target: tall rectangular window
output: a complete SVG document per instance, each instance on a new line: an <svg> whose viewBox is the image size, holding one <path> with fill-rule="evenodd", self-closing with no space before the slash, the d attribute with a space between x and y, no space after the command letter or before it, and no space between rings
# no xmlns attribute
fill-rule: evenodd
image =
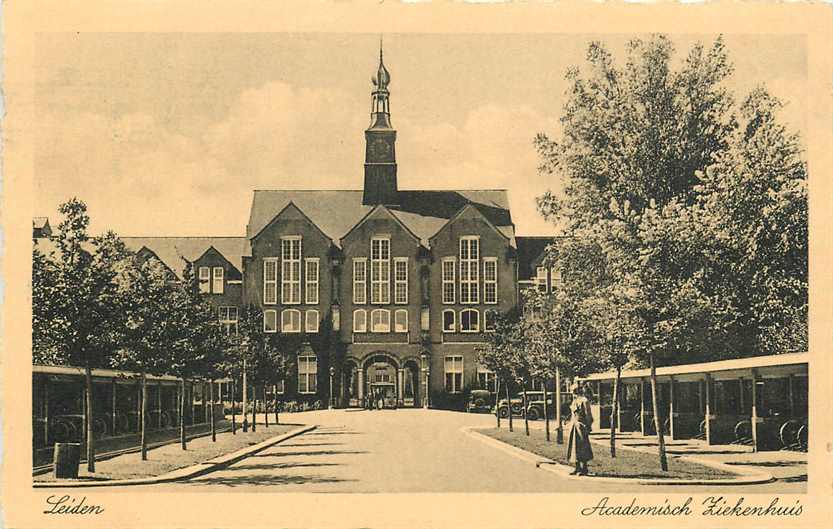
<svg viewBox="0 0 833 529"><path fill-rule="evenodd" d="M557 287L561 285L563 279L562 276L561 270L557 268L551 268L550 271L551 287L550 287L552 291L555 291Z"/></svg>
<svg viewBox="0 0 833 529"><path fill-rule="evenodd" d="M298 393L309 394L317 392L317 357L310 355L305 355L298 358Z"/></svg>
<svg viewBox="0 0 833 529"><path fill-rule="evenodd" d="M397 309L394 314L394 331L398 333L403 333L408 331L408 311L405 309Z"/></svg>
<svg viewBox="0 0 833 529"><path fill-rule="evenodd" d="M234 306L221 306L219 309L219 320L227 335L237 334L238 330L238 307Z"/></svg>
<svg viewBox="0 0 833 529"><path fill-rule="evenodd" d="M283 237L281 241L281 300L282 304L300 304L301 300L301 237Z"/></svg>
<svg viewBox="0 0 833 529"><path fill-rule="evenodd" d="M386 304L390 303L390 238L373 238L371 241L371 303L376 304Z"/></svg>
<svg viewBox="0 0 833 529"><path fill-rule="evenodd" d="M456 284L455 283L456 267L455 258L447 258L442 261L442 269L441 273L442 281L442 304L451 304L455 303Z"/></svg>
<svg viewBox="0 0 833 529"><path fill-rule="evenodd" d="M547 292L548 288L547 282L548 272L547 268L539 265L536 269L536 276L534 280L536 285L537 289L542 292Z"/></svg>
<svg viewBox="0 0 833 529"><path fill-rule="evenodd" d="M367 279L366 272L366 258L353 258L353 304L363 304L367 303L366 294Z"/></svg>
<svg viewBox="0 0 833 529"><path fill-rule="evenodd" d="M222 294L224 291L224 269L221 267L213 267L213 279L212 290L214 294Z"/></svg>
<svg viewBox="0 0 833 529"><path fill-rule="evenodd" d="M264 304L277 304L277 272L278 270L276 258L265 258L263 264L263 283L264 287L263 296Z"/></svg>
<svg viewBox="0 0 833 529"><path fill-rule="evenodd" d="M477 371L478 381L478 385L481 389L485 389L492 393L496 392L496 374L492 371L482 366L478 365Z"/></svg>
<svg viewBox="0 0 833 529"><path fill-rule="evenodd" d="M319 258L309 258L305 260L305 304L319 304Z"/></svg>
<svg viewBox="0 0 833 529"><path fill-rule="evenodd" d="M497 258L493 257L486 257L484 260L484 303L489 304L497 304Z"/></svg>
<svg viewBox="0 0 833 529"><path fill-rule="evenodd" d="M408 258L396 258L394 261L394 303L399 304L408 304Z"/></svg>
<svg viewBox="0 0 833 529"><path fill-rule="evenodd" d="M463 356L446 356L444 360L445 386L446 393L458 393L462 391L463 373Z"/></svg>
<svg viewBox="0 0 833 529"><path fill-rule="evenodd" d="M210 281L210 267L200 267L198 276L199 280L199 289L201 293L210 293L211 286Z"/></svg>
<svg viewBox="0 0 833 529"><path fill-rule="evenodd" d="M469 304L479 303L479 238L475 236L467 236L460 239L460 303Z"/></svg>

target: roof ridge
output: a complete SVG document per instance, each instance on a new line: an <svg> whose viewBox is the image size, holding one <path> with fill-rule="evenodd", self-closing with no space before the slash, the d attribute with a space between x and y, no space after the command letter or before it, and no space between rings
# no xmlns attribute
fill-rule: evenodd
<svg viewBox="0 0 833 529"><path fill-rule="evenodd" d="M241 239L246 240L245 236L236 235L222 236L177 236L173 235L157 236L137 236L129 235L131 236L119 235L118 237L122 239L140 239L138 238L147 239Z"/></svg>

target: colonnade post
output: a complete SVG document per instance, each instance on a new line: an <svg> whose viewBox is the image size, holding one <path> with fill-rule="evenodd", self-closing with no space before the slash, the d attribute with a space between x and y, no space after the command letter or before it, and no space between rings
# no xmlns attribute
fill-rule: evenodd
<svg viewBox="0 0 833 529"><path fill-rule="evenodd" d="M642 436L646 435L645 426L645 398L644 383L644 379L640 379L639 384L640 392L639 390L640 398L640 430Z"/></svg>
<svg viewBox="0 0 833 529"><path fill-rule="evenodd" d="M712 445L711 426L711 375L706 372L704 381L705 391L705 411L704 415L705 425L705 438L708 445Z"/></svg>
<svg viewBox="0 0 833 529"><path fill-rule="evenodd" d="M675 380L672 375L669 380L669 419L670 427L669 429L670 437L672 440L676 439L675 434L675 417L676 413L675 408Z"/></svg>
<svg viewBox="0 0 833 529"><path fill-rule="evenodd" d="M751 431L752 435L753 451L758 452L758 431L757 394L757 384L759 377L756 369L752 369L752 392L751 399L752 397L751 416Z"/></svg>

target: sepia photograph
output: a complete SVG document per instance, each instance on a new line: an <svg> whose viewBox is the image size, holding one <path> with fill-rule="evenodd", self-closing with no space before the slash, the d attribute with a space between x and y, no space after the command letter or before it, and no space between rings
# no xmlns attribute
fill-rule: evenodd
<svg viewBox="0 0 833 529"><path fill-rule="evenodd" d="M521 502L545 493L582 524L706 518L795 526L813 502L830 503L808 494L808 481L830 478L812 457L830 458L814 428L830 429L812 408L813 388L829 392L830 372L811 369L811 358L829 345L812 340L810 243L830 237L820 225L810 230L810 181L830 179L809 160L819 110L814 100L812 41L804 31L759 33L705 27L571 31L413 31L379 18L351 30L221 31L40 31L32 34L29 79L30 238L24 273L32 316L13 325L31 341L30 366L16 370L21 387L3 406L31 407L31 431L21 432L31 456L31 482L11 481L38 499L31 513L59 528L113 515L110 498L164 498L176 523L191 499L226 510L256 492L268 502L339 501L370 509L387 498L478 498L510 494ZM400 526L481 526L475 519L443 522L439 509L426 521L416 512L395 514ZM520 507L515 518L493 519L491 526L527 526ZM193 526L238 526L203 515ZM372 516L341 524L365 527L381 523Z"/></svg>

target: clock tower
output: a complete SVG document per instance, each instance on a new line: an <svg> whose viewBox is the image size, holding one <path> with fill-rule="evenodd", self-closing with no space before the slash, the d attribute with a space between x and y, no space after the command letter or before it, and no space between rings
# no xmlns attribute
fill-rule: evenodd
<svg viewBox="0 0 833 529"><path fill-rule="evenodd" d="M387 205L398 205L397 180L397 168L395 156L395 146L396 132L392 127L390 120L389 95L388 86L390 82L390 75L384 65L381 45L378 71L372 78L374 89L372 93L371 126L365 131L366 147L364 182L363 204L368 205L382 204Z"/></svg>

